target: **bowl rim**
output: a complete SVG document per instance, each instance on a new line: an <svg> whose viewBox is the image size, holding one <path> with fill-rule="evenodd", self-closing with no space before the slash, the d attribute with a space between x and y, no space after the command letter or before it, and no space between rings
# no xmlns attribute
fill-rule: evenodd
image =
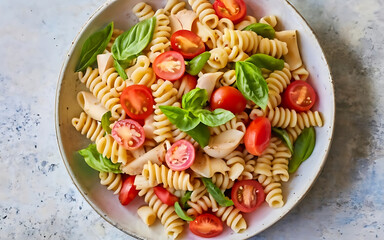
<svg viewBox="0 0 384 240"><path fill-rule="evenodd" d="M120 0L107 0L93 12L80 29L74 38L63 61L56 87L55 100L55 109L54 114L56 138L62 160L69 175L72 182L85 200L93 209L96 212L106 221L124 233L132 237L139 239L145 239L133 233L128 232L121 227L119 223L115 222L106 215L89 199L87 194L80 189L78 182L69 166L67 158L64 152L64 149L61 138L59 118L59 99L65 70L69 62L69 59L73 52L75 46L79 40L83 31L99 13L103 11L113 2L122 1ZM282 2L287 4L287 6L291 8L306 25L310 31L321 51L321 56L324 60L327 69L329 74L330 91L332 91L333 103L330 122L330 136L327 140L327 145L328 147L325 152L317 173L312 182L305 191L290 208L285 211L274 221L265 225L263 229L255 232L251 237L253 237L266 230L279 221L285 216L303 200L310 191L321 174L330 151L333 139L336 110L335 105L335 95L333 77L326 57L323 48L320 43L316 34L305 18L301 14L293 5L289 0L279 0Z"/></svg>

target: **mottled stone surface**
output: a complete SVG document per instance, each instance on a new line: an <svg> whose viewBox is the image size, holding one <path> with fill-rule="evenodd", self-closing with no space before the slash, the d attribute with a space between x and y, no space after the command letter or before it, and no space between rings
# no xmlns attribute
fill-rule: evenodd
<svg viewBox="0 0 384 240"><path fill-rule="evenodd" d="M63 59L80 27L104 0L85 0L49 1L1 0L0 5L0 54L0 158L3 170L0 176L0 239L129 239L126 235L99 217L83 198L72 183L59 154L54 131L54 100L57 80ZM292 0L293 4L307 20L317 34L330 64L335 84L337 113L333 145L323 172L313 188L302 202L280 221L253 239L384 239L384 92L384 53L383 49L384 43L384 9L382 0L306 1Z"/></svg>

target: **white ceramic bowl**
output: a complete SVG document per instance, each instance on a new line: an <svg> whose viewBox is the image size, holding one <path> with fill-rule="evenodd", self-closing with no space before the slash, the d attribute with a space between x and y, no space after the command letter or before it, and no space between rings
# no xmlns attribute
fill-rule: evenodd
<svg viewBox="0 0 384 240"><path fill-rule="evenodd" d="M132 12L132 7L141 0L117 0L107 2L97 10L83 27L73 43L63 66L57 87L56 100L56 128L58 143L64 163L74 183L86 200L102 217L113 225L130 235L140 238L149 239L155 239L166 238L164 229L159 222L154 226L148 227L140 220L136 212L137 208L144 202L140 199L136 199L127 207L122 206L118 201L118 197L99 183L98 173L90 168L86 164L75 152L88 145L89 141L75 130L71 123L72 118L79 115L81 110L76 101L76 93L85 88L77 79L77 75L73 72L78 61L82 44L89 35L105 26L109 21L115 21L115 27L126 30L138 21ZM318 177L325 162L330 146L333 131L335 108L334 93L331 75L323 52L314 34L306 22L294 8L286 0L259 0L255 1L247 0L248 13L258 18L267 15L277 15L279 22L278 29L297 29L299 33L299 43L302 57L310 74L310 82L316 90L319 98L315 108L323 113L324 121L324 126L316 129L316 145L313 153L310 158L305 161L287 183L283 184L283 194L285 205L278 209L271 209L265 204L255 212L250 214L244 214L248 224L248 230L238 235L228 228L216 239L243 239L253 236L269 227L290 211L305 195ZM164 6L167 0L149 0L145 1L156 9ZM188 228L186 224L186 234L182 238L199 239L187 231Z"/></svg>

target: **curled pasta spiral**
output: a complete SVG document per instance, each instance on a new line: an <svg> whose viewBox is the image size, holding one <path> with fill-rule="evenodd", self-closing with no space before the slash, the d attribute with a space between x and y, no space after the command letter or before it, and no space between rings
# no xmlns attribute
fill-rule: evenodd
<svg viewBox="0 0 384 240"><path fill-rule="evenodd" d="M246 131L246 129L245 125L240 118L241 117L236 116L226 123L216 127L209 127L211 135L213 134L218 135L223 132L231 129L235 129L244 132Z"/></svg>
<svg viewBox="0 0 384 240"><path fill-rule="evenodd" d="M134 6L132 10L135 15L139 18L139 21L142 21L150 18L154 16L155 13L154 12L151 6L146 3L142 2L140 2Z"/></svg>
<svg viewBox="0 0 384 240"><path fill-rule="evenodd" d="M253 175L255 168L256 164L255 155L254 157L251 153L250 155L245 149L243 152L243 158L245 162L245 167L243 172L239 178L240 180L253 179Z"/></svg>
<svg viewBox="0 0 384 240"><path fill-rule="evenodd" d="M193 10L199 17L200 22L206 25L212 29L214 29L218 24L219 20L211 3L207 0L188 0L188 1L191 6Z"/></svg>
<svg viewBox="0 0 384 240"><path fill-rule="evenodd" d="M228 53L222 48L215 48L211 50L210 51L211 55L206 65L207 67L207 65L212 69L206 72L218 72L216 71L223 68L227 65L228 61Z"/></svg>
<svg viewBox="0 0 384 240"><path fill-rule="evenodd" d="M168 16L165 14L165 10L164 9L160 9L155 12L156 19L156 25L154 31L153 37L147 48L151 50L148 52L148 56L151 62L153 62L156 57L167 50L170 46L170 41L169 39L171 35L171 28L169 25L170 21Z"/></svg>
<svg viewBox="0 0 384 240"><path fill-rule="evenodd" d="M267 117L271 123L272 128L273 127L279 127L284 128L291 127L295 127L298 121L298 116L295 110L291 110L287 108L280 107L276 107L276 108L270 110L267 116Z"/></svg>
<svg viewBox="0 0 384 240"><path fill-rule="evenodd" d="M234 29L234 25L232 21L227 18L221 18L218 23L217 27L216 27L220 32L224 33L224 30L227 29L232 29L232 30Z"/></svg>
<svg viewBox="0 0 384 240"><path fill-rule="evenodd" d="M137 84L144 85L148 87L152 87L151 86L156 80L156 76L153 70L150 66L150 62L149 58L143 55L140 55L137 59L135 65L134 65L126 70L127 75L129 79L133 84Z"/></svg>
<svg viewBox="0 0 384 240"><path fill-rule="evenodd" d="M262 37L257 35L255 32L251 31L242 31L238 30L224 29L224 33L222 37L222 41L224 45L229 47L232 48L236 46L238 46L240 50L241 50L247 53L255 53L259 44L260 40L262 40Z"/></svg>
<svg viewBox="0 0 384 240"><path fill-rule="evenodd" d="M222 77L219 81L220 86L229 86L233 85L236 81L236 74L235 70L229 70L225 71Z"/></svg>
<svg viewBox="0 0 384 240"><path fill-rule="evenodd" d="M269 15L271 16L265 16L261 18L259 22L262 23L267 24L271 26L273 29L277 24L277 17L273 15Z"/></svg>
<svg viewBox="0 0 384 240"><path fill-rule="evenodd" d="M293 70L292 73L292 77L296 80L301 80L305 81L307 80L309 76L309 72L307 71L303 65L297 69Z"/></svg>
<svg viewBox="0 0 384 240"><path fill-rule="evenodd" d="M312 126L316 126L320 127L323 126L323 121L320 112L316 111L306 111L308 112L303 112L297 113L297 125L302 129L307 128ZM290 126L293 127L295 126Z"/></svg>
<svg viewBox="0 0 384 240"><path fill-rule="evenodd" d="M230 167L229 173L229 177L233 180L235 180L239 178L239 177L243 172L245 168L245 161L244 161L242 152L238 151L234 151L225 157L227 165Z"/></svg>
<svg viewBox="0 0 384 240"><path fill-rule="evenodd" d="M111 172L101 172L99 173L100 183L103 185L108 186L107 189L110 190L114 191L114 194L119 194L120 191L122 186L122 178L120 173L116 174Z"/></svg>
<svg viewBox="0 0 384 240"><path fill-rule="evenodd" d="M247 224L245 220L240 212L241 211L233 206L229 206L231 207L219 207L218 211L215 213L217 217L221 218L221 220L227 224L234 232L238 233L243 231L247 228Z"/></svg>
<svg viewBox="0 0 384 240"><path fill-rule="evenodd" d="M190 207L187 211L188 216L189 215L196 216L203 213L204 212L208 211L208 209L212 209L213 212L216 212L218 209L218 205L216 201L212 196L211 194L207 194L210 196L204 196L194 202L195 201L189 201L187 202Z"/></svg>
<svg viewBox="0 0 384 240"><path fill-rule="evenodd" d="M230 179L228 173L223 174L219 173L215 173L212 177L211 179L213 183L215 183L216 186L222 190L229 189L234 185L234 181Z"/></svg>
<svg viewBox="0 0 384 240"><path fill-rule="evenodd" d="M282 93L284 90L290 83L292 75L291 74L288 63L284 63L284 68L281 70L276 70L271 73L266 80L269 90L272 91L276 92L278 94Z"/></svg>
<svg viewBox="0 0 384 240"><path fill-rule="evenodd" d="M277 137L273 137L270 141L269 145L264 151L261 156L259 156L256 160L256 164L254 170L254 174L257 175L264 175L269 177L272 176L272 161L276 152L277 145L275 145L281 141Z"/></svg>
<svg viewBox="0 0 384 240"><path fill-rule="evenodd" d="M249 57L248 55L237 46L232 47L234 48L227 47L223 48L227 51L228 57L228 61L231 62L243 61Z"/></svg>
<svg viewBox="0 0 384 240"><path fill-rule="evenodd" d="M167 0L167 2L164 8L164 10L173 15L184 9L185 9L185 7L186 3L182 1L176 0Z"/></svg>
<svg viewBox="0 0 384 240"><path fill-rule="evenodd" d="M290 140L292 143L296 141L297 138L301 133L303 129L298 126L297 124L295 127L290 127L286 128L286 130L289 136Z"/></svg>
<svg viewBox="0 0 384 240"><path fill-rule="evenodd" d="M275 39L262 38L259 43L258 52L261 53L269 55L276 58L280 58L288 53L288 48L286 43Z"/></svg>
<svg viewBox="0 0 384 240"><path fill-rule="evenodd" d="M265 200L269 205L270 207L275 208L283 207L284 203L282 194L281 183L275 182L272 177L268 177L264 175L258 175L258 180L262 185L264 187L264 191L266 195L266 199Z"/></svg>
<svg viewBox="0 0 384 240"><path fill-rule="evenodd" d="M255 17L248 15L246 16L245 16L243 20L239 23L234 26L234 29L238 30L242 30L249 25L255 23L257 23L257 21Z"/></svg>
<svg viewBox="0 0 384 240"><path fill-rule="evenodd" d="M190 198L192 202L195 202L205 195L207 192L205 185L204 185L200 179L196 179L194 183L194 189L191 194L191 196Z"/></svg>
<svg viewBox="0 0 384 240"><path fill-rule="evenodd" d="M119 29L115 29L117 28L113 29L113 32L110 40L108 44L107 45L106 50L110 52L111 52L111 49L113 44L117 37L123 33L124 31Z"/></svg>
<svg viewBox="0 0 384 240"><path fill-rule="evenodd" d="M125 149L117 143L111 135L106 135L106 136L99 138L101 139L96 140L96 145L97 151L103 155L105 157L110 158L113 163L117 163L117 162L125 164L131 159L131 157L128 153L126 149Z"/></svg>
<svg viewBox="0 0 384 240"><path fill-rule="evenodd" d="M281 140L280 142L277 146L273 161L272 162L272 174L275 181L280 181L287 182L289 179L288 167L289 161L292 155L290 151L286 145Z"/></svg>
<svg viewBox="0 0 384 240"><path fill-rule="evenodd" d="M168 168L164 165L160 166L149 161L148 163L144 165L142 175L149 181L151 185L163 184L164 188L170 187L176 190L186 190L193 191L193 186L191 183L191 179L189 174L184 171L174 171Z"/></svg>
<svg viewBox="0 0 384 240"><path fill-rule="evenodd" d="M109 88L112 89L114 88L117 92L121 92L126 88L127 84L127 82L122 78L119 75L116 71L114 67L112 67L108 69L102 74L102 82L106 83Z"/></svg>
<svg viewBox="0 0 384 240"><path fill-rule="evenodd" d="M80 118L73 118L72 120L72 124L76 129L78 131L83 135L84 135L92 141L95 141L99 139L104 136L105 132L100 123L90 117L84 112L82 112L79 117Z"/></svg>
<svg viewBox="0 0 384 240"><path fill-rule="evenodd" d="M173 206L169 206L161 202L155 194L153 188L150 189L143 189L139 191L138 196L144 196L145 194L144 200L153 210L164 226L166 231L167 235L171 236L175 239L183 230L184 221L178 217L175 211Z"/></svg>

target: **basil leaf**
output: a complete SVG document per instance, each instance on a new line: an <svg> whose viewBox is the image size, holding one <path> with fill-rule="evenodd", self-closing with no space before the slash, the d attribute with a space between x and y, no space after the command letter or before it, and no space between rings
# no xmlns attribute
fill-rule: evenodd
<svg viewBox="0 0 384 240"><path fill-rule="evenodd" d="M97 55L102 53L106 49L107 45L111 38L113 31L114 25L112 21L110 24L100 31L94 33L90 36L87 39L84 43L81 50L80 56L80 60L76 68L76 72L82 71L86 69L86 68L94 63L97 59Z"/></svg>
<svg viewBox="0 0 384 240"><path fill-rule="evenodd" d="M233 201L231 200L223 194L219 188L214 184L210 178L204 178L203 176L202 180L207 190L217 202L221 206L228 207L234 205Z"/></svg>
<svg viewBox="0 0 384 240"><path fill-rule="evenodd" d="M192 193L192 191L186 191L186 192L180 199L181 207L184 209L190 208L189 207L187 203L188 199L189 201Z"/></svg>
<svg viewBox="0 0 384 240"><path fill-rule="evenodd" d="M176 214L182 219L186 221L193 221L194 219L186 214L183 210L178 202L175 202L174 207Z"/></svg>
<svg viewBox="0 0 384 240"><path fill-rule="evenodd" d="M289 163L288 170L289 173L294 173L298 168L301 164L303 162L311 155L314 149L316 139L316 135L314 127L309 127L311 128L305 128L299 136L295 142L294 147L294 151L292 157L292 158Z"/></svg>
<svg viewBox="0 0 384 240"><path fill-rule="evenodd" d="M280 59L277 59L271 56L264 54L255 54L244 61L249 62L260 68L265 68L272 71L277 70L282 70L284 67L284 60Z"/></svg>
<svg viewBox="0 0 384 240"><path fill-rule="evenodd" d="M190 61L189 62L186 67L186 72L194 76L198 74L203 68L206 63L209 59L211 55L211 53L209 52L205 52L195 57Z"/></svg>
<svg viewBox="0 0 384 240"><path fill-rule="evenodd" d="M208 145L210 136L210 133L208 127L202 123L199 123L196 127L191 130L185 132L195 140L195 141L199 143L199 145L203 148Z"/></svg>
<svg viewBox="0 0 384 240"><path fill-rule="evenodd" d="M160 110L166 115L170 122L177 126L180 130L184 131L188 131L191 130L197 126L200 122L200 120L196 117L186 110L178 107L170 106L159 106Z"/></svg>
<svg viewBox="0 0 384 240"><path fill-rule="evenodd" d="M293 146L288 134L286 130L284 129L272 127L272 132L276 135L282 140L285 142L291 152L293 153Z"/></svg>
<svg viewBox="0 0 384 240"><path fill-rule="evenodd" d="M155 26L156 26L156 16L151 18L140 22L135 25L129 30L117 37L112 47L112 54L114 59L118 60L120 64L126 65L142 52L152 39Z"/></svg>
<svg viewBox="0 0 384 240"><path fill-rule="evenodd" d="M215 127L224 124L235 117L235 115L231 112L227 110L218 108L211 112L211 111L204 109L199 109L192 112L194 115L198 117L200 121L206 125L211 127Z"/></svg>
<svg viewBox="0 0 384 240"><path fill-rule="evenodd" d="M262 75L261 70L253 65L252 63L239 61L240 62L236 62L236 69L235 67L236 75L236 81L238 89L246 98L252 101L263 109L265 109L267 105L268 101L268 87L266 82Z"/></svg>
<svg viewBox="0 0 384 240"><path fill-rule="evenodd" d="M116 59L114 61L114 67L119 75L125 80L129 78L128 77L124 69Z"/></svg>
<svg viewBox="0 0 384 240"><path fill-rule="evenodd" d="M246 31L252 31L265 38L274 39L275 35L275 31L270 25L261 23L253 23L241 30Z"/></svg>
<svg viewBox="0 0 384 240"><path fill-rule="evenodd" d="M87 164L92 168L98 171L106 172L121 173L120 166L120 162L119 164L115 164L111 162L111 160L107 158L102 156L103 155L99 153L96 148L96 144L91 144L86 148L78 151L78 152L84 159Z"/></svg>
<svg viewBox="0 0 384 240"><path fill-rule="evenodd" d="M109 112L104 113L101 120L101 125L104 130L109 134L111 133L110 122L111 115L111 111L107 111Z"/></svg>
<svg viewBox="0 0 384 240"><path fill-rule="evenodd" d="M208 95L206 90L204 89L196 88L185 94L182 98L182 107L187 110L200 109L204 107L205 107L206 103L208 100Z"/></svg>

